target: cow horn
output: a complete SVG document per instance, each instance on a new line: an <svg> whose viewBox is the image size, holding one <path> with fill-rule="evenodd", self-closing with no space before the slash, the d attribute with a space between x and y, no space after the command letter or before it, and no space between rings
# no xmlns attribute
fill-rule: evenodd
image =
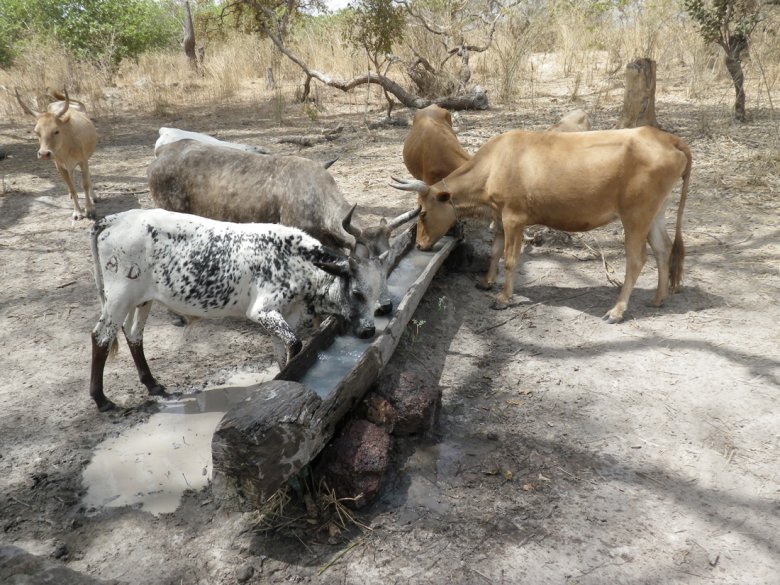
<svg viewBox="0 0 780 585"><path fill-rule="evenodd" d="M356 227L351 224L352 216L355 210L357 205L355 203L352 207L343 220L342 225L345 231L356 238L360 238L362 235L362 231Z"/></svg>
<svg viewBox="0 0 780 585"><path fill-rule="evenodd" d="M390 186L399 190L415 192L422 194L426 194L430 187L420 180L404 180L391 177L391 179L396 183L390 183Z"/></svg>
<svg viewBox="0 0 780 585"><path fill-rule="evenodd" d="M388 224L388 228L391 232L395 229L408 221L417 217L421 211L421 207L416 207L416 208L406 212L391 220Z"/></svg>
<svg viewBox="0 0 780 585"><path fill-rule="evenodd" d="M29 108L22 100L20 96L17 88L15 88L15 94L18 102L22 108L25 113L32 116L37 117L41 114Z"/></svg>

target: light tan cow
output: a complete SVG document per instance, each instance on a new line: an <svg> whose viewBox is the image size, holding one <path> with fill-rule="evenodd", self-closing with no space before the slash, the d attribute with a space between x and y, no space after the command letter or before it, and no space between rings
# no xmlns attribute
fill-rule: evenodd
<svg viewBox="0 0 780 585"><path fill-rule="evenodd" d="M563 116L559 122L551 126L546 130L549 132L573 132L590 131L592 127L590 118L586 111L580 109L576 109Z"/></svg>
<svg viewBox="0 0 780 585"><path fill-rule="evenodd" d="M450 229L459 216L492 214L496 218L497 231L493 246L490 267L480 286L486 289L493 287L502 253L505 259L505 282L493 308L506 308L513 294L514 278L526 225L539 224L566 231L587 231L620 219L625 230L626 276L616 304L603 318L611 323L622 321L633 288L646 259L646 240L650 244L658 265L658 287L652 304L657 306L681 283L684 255L681 228L691 169L691 155L687 144L678 137L647 126L638 128L577 133L511 131L494 138L481 147L473 157L441 181L429 186L420 181L396 181L395 188L417 192L421 208L417 228L417 246L427 251ZM683 182L678 210L674 245L665 230L664 215L672 188L681 177Z"/></svg>
<svg viewBox="0 0 780 585"><path fill-rule="evenodd" d="M416 111L411 129L405 140L403 148L403 160L411 175L429 185L442 179L471 158L470 154L461 146L452 128L452 119L449 111L434 104Z"/></svg>
<svg viewBox="0 0 780 585"><path fill-rule="evenodd" d="M38 159L53 159L57 169L67 185L73 204L73 219L89 218L94 219L95 215L93 200L94 192L92 187L88 162L96 147L97 137L95 126L85 113L70 107L70 101L66 92L63 101L51 104L48 111L41 113L31 109L23 102L17 90L16 95L18 101L25 113L36 118L35 132L39 139ZM72 178L76 166L80 166L85 198L85 211L79 206L78 197Z"/></svg>
<svg viewBox="0 0 780 585"><path fill-rule="evenodd" d="M64 103L67 101L71 110L77 110L85 114L87 113L86 108L83 102L77 100L71 99L63 93L61 93L55 90L51 90L47 89L47 93L46 97L52 101L47 106L47 111L54 113L64 106Z"/></svg>

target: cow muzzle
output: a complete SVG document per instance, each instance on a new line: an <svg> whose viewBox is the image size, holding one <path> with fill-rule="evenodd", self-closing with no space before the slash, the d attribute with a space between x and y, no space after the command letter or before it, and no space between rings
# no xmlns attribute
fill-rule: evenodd
<svg viewBox="0 0 780 585"><path fill-rule="evenodd" d="M47 160L51 158L52 154L52 152L48 150L45 151L42 150L38 151L38 159L40 159Z"/></svg>

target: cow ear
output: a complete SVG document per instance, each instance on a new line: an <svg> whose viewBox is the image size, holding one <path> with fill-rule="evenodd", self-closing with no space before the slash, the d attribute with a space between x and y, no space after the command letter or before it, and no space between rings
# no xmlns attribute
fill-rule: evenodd
<svg viewBox="0 0 780 585"><path fill-rule="evenodd" d="M318 268L334 276L341 277L349 277L351 274L351 259L344 257L339 258L333 258L321 261L314 261L313 264Z"/></svg>
<svg viewBox="0 0 780 585"><path fill-rule="evenodd" d="M439 192L435 194L435 197L438 202L445 203L451 200L451 194L448 192Z"/></svg>

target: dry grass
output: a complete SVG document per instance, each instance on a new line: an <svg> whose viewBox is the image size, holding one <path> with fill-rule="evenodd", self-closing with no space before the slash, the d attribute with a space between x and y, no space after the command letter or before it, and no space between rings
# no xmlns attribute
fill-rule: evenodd
<svg viewBox="0 0 780 585"><path fill-rule="evenodd" d="M494 103L508 105L547 94L571 103L589 102L592 111L621 91L624 65L638 56L648 56L658 61L658 93L684 91L689 100L719 105L728 119L733 100L733 88L723 66L720 48L705 45L688 19L670 17L676 5L669 0L662 0L642 10L616 18L597 18L581 10L567 9L509 18L498 27L491 50L471 55L472 83L485 86ZM299 68L280 54L268 40L236 33L208 46L204 65L198 75L191 70L182 52L159 52L143 55L137 62L127 61L114 72L70 60L61 48L54 46L33 47L12 69L0 71L0 114L19 120L22 115L12 93L16 87L40 109L46 89L67 86L71 94L86 102L95 117L116 115L119 111L133 110L162 115L190 106L216 106L227 103L268 103L275 122L281 125L303 79ZM312 67L344 79L367 71L366 58L345 44L339 18L329 18L302 26L288 44ZM744 65L749 109L767 108L774 115L780 68L775 55L780 54L780 39L773 33L775 22L768 22L754 34L751 52ZM406 60L415 52L438 64L445 56L441 43L421 27L409 28L405 43L396 50ZM385 99L377 88L359 88L344 98L354 106L381 105ZM699 122L705 136L716 132L721 121L709 114ZM315 103L302 113L315 120L322 98L320 85L313 83ZM276 83L274 91L265 88L264 71L272 67ZM560 80L555 89L541 85L542 76L549 79L551 71ZM390 76L409 87L405 73L396 66ZM452 58L447 66L455 77L459 63Z"/></svg>

